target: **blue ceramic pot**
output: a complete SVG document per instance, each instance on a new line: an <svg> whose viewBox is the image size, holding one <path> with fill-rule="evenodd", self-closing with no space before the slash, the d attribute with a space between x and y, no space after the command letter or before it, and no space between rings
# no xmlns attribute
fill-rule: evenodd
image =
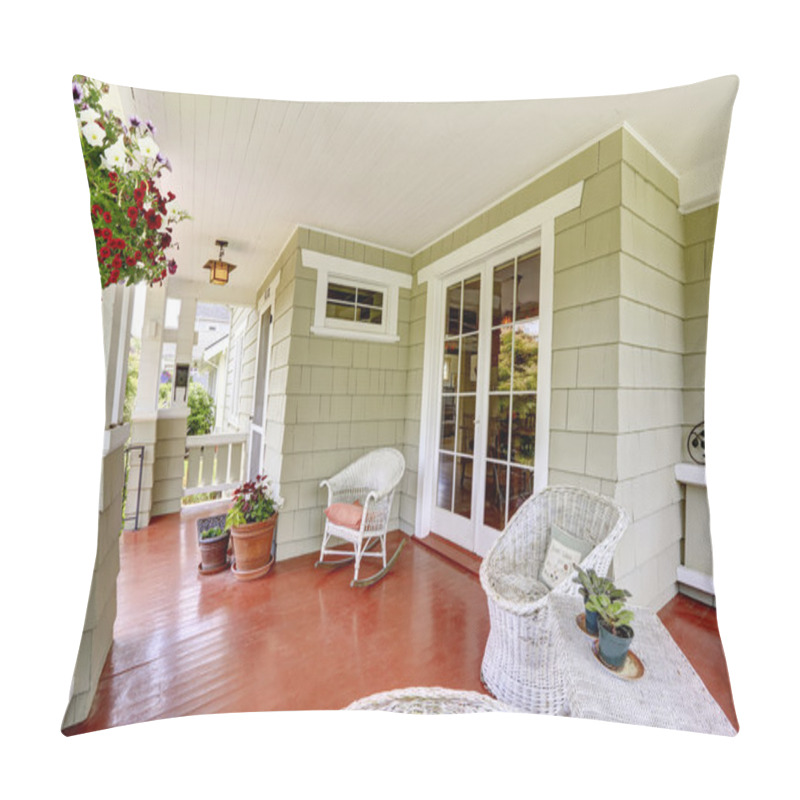
<svg viewBox="0 0 800 800"><path fill-rule="evenodd" d="M627 627L628 636L613 634L601 624L599 627L599 650L601 659L607 664L613 668L618 669L623 666L633 637L633 630Z"/></svg>
<svg viewBox="0 0 800 800"><path fill-rule="evenodd" d="M598 636L598 616L597 612L591 611L585 608L585 625L587 633L593 636Z"/></svg>

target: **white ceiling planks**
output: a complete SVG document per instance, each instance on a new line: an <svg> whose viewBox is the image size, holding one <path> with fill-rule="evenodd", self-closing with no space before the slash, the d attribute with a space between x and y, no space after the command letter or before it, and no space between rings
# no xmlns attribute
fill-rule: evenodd
<svg viewBox="0 0 800 800"><path fill-rule="evenodd" d="M157 125L156 140L175 170L164 177L164 188L177 194L177 204L193 217L177 228L179 272L171 280L208 281L202 265L218 253L213 242L220 237L229 241L226 258L238 266L230 282L255 292L297 225L304 225L413 254L487 208L595 138L627 121L679 175L701 171L724 157L736 79L722 78L694 85L636 95L558 100L457 103L315 103L183 95L136 89L121 92L133 111ZM711 176L718 186L721 173Z"/></svg>

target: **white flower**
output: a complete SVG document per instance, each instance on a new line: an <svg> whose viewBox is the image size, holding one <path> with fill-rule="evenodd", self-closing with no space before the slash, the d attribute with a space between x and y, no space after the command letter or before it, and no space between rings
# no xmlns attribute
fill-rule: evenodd
<svg viewBox="0 0 800 800"><path fill-rule="evenodd" d="M80 112L79 117L80 121L85 124L93 122L100 118L100 114L91 108L86 108Z"/></svg>
<svg viewBox="0 0 800 800"><path fill-rule="evenodd" d="M105 132L101 126L94 122L89 122L82 127L82 132L87 141L92 145L100 145L105 139Z"/></svg>
<svg viewBox="0 0 800 800"><path fill-rule="evenodd" d="M146 158L155 158L159 151L158 147L154 140L149 135L139 138L136 144L141 154Z"/></svg>
<svg viewBox="0 0 800 800"><path fill-rule="evenodd" d="M104 152L102 161L105 168L111 170L126 172L128 168L126 157L126 151L122 141L118 140L117 142L107 148Z"/></svg>

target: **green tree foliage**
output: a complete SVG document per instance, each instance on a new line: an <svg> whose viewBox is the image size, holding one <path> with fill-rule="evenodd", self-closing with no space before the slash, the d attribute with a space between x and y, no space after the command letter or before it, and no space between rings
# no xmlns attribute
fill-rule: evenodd
<svg viewBox="0 0 800 800"><path fill-rule="evenodd" d="M123 411L123 421L127 423L131 421L135 402L138 384L140 360L141 342L138 337L131 337L129 353L124 406Z"/></svg>
<svg viewBox="0 0 800 800"><path fill-rule="evenodd" d="M521 329L517 329L515 338L512 327L501 330L497 370L497 390L507 390L511 388L512 341L514 346L514 391L535 391L537 386L538 368L538 337L527 333Z"/></svg>
<svg viewBox="0 0 800 800"><path fill-rule="evenodd" d="M187 435L191 436L208 434L213 429L216 411L213 399L200 383L190 382L187 402L190 412L187 421Z"/></svg>

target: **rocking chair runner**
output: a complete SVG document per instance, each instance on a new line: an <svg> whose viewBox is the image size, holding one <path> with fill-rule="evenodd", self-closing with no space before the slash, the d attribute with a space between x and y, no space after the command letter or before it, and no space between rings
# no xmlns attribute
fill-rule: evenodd
<svg viewBox="0 0 800 800"><path fill-rule="evenodd" d="M405 463L402 453L392 448L384 448L369 452L319 485L328 487L328 505L326 509L326 520L319 560L315 566L326 565L332 566L354 561L354 576L350 586L371 584L383 577L391 566L400 551L400 546L387 563L386 538L394 492L404 473ZM382 558L382 570L363 580L359 580L359 569L363 557ZM331 538L340 539L353 545L352 550L329 546ZM371 552L370 548L380 542L380 552ZM326 556L334 556L334 560L326 560Z"/></svg>

